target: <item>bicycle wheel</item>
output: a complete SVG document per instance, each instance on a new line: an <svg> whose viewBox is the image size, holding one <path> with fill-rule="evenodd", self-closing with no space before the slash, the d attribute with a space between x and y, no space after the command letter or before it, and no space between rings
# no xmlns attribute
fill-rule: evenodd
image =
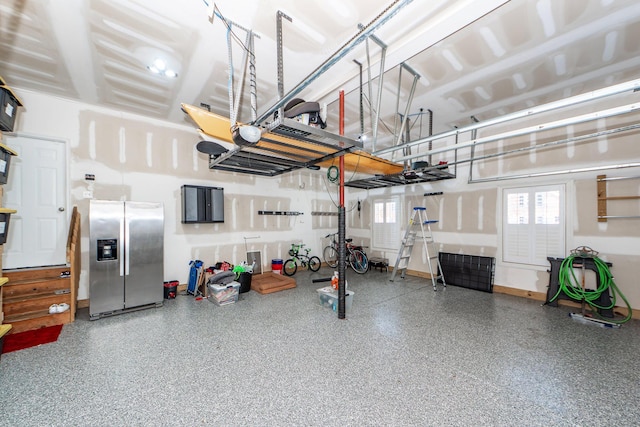
<svg viewBox="0 0 640 427"><path fill-rule="evenodd" d="M338 253L336 249L332 246L328 246L324 248L323 252L323 256L325 261L329 267L334 268L338 266Z"/></svg>
<svg viewBox="0 0 640 427"><path fill-rule="evenodd" d="M365 274L368 270L368 261L366 255L362 251L358 250L352 250L349 256L349 263L352 268L355 272L359 274Z"/></svg>
<svg viewBox="0 0 640 427"><path fill-rule="evenodd" d="M291 276L295 274L297 270L297 264L295 260L296 259L289 259L284 262L283 269L283 271L286 276Z"/></svg>
<svg viewBox="0 0 640 427"><path fill-rule="evenodd" d="M315 272L319 270L321 266L321 262L320 258L316 256L313 256L309 258L308 266L311 271Z"/></svg>

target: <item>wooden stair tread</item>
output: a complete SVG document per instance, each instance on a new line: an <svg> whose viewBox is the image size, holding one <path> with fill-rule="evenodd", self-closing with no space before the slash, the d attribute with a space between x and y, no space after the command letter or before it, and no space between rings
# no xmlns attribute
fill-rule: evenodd
<svg viewBox="0 0 640 427"><path fill-rule="evenodd" d="M40 278L50 278L55 277L59 278L61 273L68 271L70 272L70 266L53 266L51 267L45 267L31 268L8 270L3 270L2 274L9 279L9 283L25 280L34 280Z"/></svg>
<svg viewBox="0 0 640 427"><path fill-rule="evenodd" d="M3 299L5 305L6 304L17 303L21 302L54 297L62 297L66 295L70 295L70 289L63 289L64 292L48 291L35 292L27 294L23 294L14 296L9 295L5 295Z"/></svg>
<svg viewBox="0 0 640 427"><path fill-rule="evenodd" d="M41 283L45 282L49 282L59 280L70 280L70 276L66 276L62 277L58 276L51 276L45 277L34 278L15 280L11 280L3 287L6 289L16 286L21 285Z"/></svg>
<svg viewBox="0 0 640 427"><path fill-rule="evenodd" d="M62 313L49 313L48 309L46 310L41 310L28 312L24 312L19 314L5 316L5 322L8 323L13 324L17 322L45 317L51 316L53 318L57 316L62 317L69 315L69 310Z"/></svg>

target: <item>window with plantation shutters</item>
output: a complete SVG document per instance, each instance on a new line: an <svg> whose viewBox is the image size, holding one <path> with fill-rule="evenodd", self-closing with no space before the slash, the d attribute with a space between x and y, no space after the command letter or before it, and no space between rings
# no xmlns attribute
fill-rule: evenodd
<svg viewBox="0 0 640 427"><path fill-rule="evenodd" d="M373 200L373 207L372 246L375 249L397 249L400 242L399 232L400 226L398 219L400 206L399 198L398 197Z"/></svg>
<svg viewBox="0 0 640 427"><path fill-rule="evenodd" d="M530 187L503 189L503 261L542 266L548 266L547 257L565 257L565 192L564 185L554 185L552 186Z"/></svg>

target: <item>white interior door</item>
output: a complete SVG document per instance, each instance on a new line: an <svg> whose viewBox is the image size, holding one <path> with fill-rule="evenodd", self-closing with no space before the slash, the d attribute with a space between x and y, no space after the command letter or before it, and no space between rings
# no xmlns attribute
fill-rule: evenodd
<svg viewBox="0 0 640 427"><path fill-rule="evenodd" d="M7 208L16 209L18 213L11 215L7 241L4 246L2 268L7 269L55 265L62 265L66 264L67 216L66 183L66 149L65 142L21 136L10 137L6 135L5 143L19 154L11 158L8 181L4 188L2 205Z"/></svg>

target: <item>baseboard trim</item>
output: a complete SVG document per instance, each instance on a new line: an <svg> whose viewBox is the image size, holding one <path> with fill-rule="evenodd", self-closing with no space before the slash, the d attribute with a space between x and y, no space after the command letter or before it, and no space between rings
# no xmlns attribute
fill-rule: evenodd
<svg viewBox="0 0 640 427"><path fill-rule="evenodd" d="M547 297L546 292L542 292L532 291L497 285L493 285L493 292L503 294L525 298L531 299L542 302L545 302ZM574 308L581 308L581 304L577 302L568 300L560 299L557 303L562 306L566 306ZM431 275L427 272L423 272L412 270L407 270L406 274L412 276L430 279ZM619 316L625 317L627 314L627 307L614 306L614 313ZM640 319L640 310L636 309L632 309L632 319Z"/></svg>
<svg viewBox="0 0 640 427"><path fill-rule="evenodd" d="M493 285L493 289L494 293L498 293L525 298L531 299L542 302L546 301L546 293L531 291L520 289L497 285ZM411 270L407 270L407 275L425 278L431 279L429 273L427 273ZM558 300L559 305L577 308L581 308L580 304L576 302L567 300ZM77 308L89 308L89 299L85 299L77 301ZM626 307L615 306L614 311L617 315L626 316ZM640 310L632 309L632 319L640 319ZM177 290L180 292L184 292L187 288L187 284L179 284Z"/></svg>
<svg viewBox="0 0 640 427"><path fill-rule="evenodd" d="M82 300L78 300L77 303L77 307L78 309L85 308L89 308L90 304L90 299L84 299ZM185 292L187 289L187 284L179 284L177 287L177 291L180 292Z"/></svg>
<svg viewBox="0 0 640 427"><path fill-rule="evenodd" d="M495 293L499 293L532 299L538 301L545 302L547 297L546 293L523 290L519 289L496 285L494 285L493 289ZM581 309L581 303L564 299L558 299L558 305ZM614 313L619 316L625 317L627 314L627 307L614 306ZM632 309L632 319L640 319L640 310Z"/></svg>

